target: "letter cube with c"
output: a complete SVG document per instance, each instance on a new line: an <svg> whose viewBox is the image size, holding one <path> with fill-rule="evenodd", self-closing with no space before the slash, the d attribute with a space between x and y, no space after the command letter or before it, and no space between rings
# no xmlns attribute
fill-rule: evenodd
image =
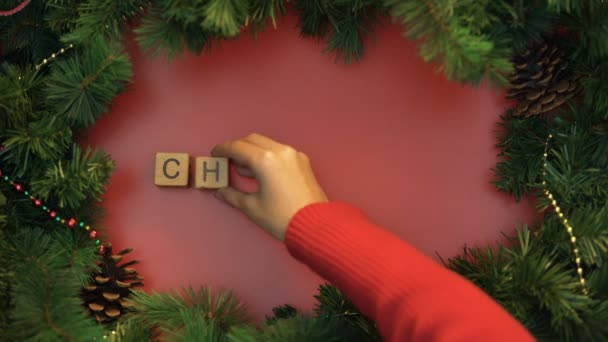
<svg viewBox="0 0 608 342"><path fill-rule="evenodd" d="M155 169L155 185L160 186L187 186L189 177L189 153L164 153L160 152L156 154Z"/></svg>

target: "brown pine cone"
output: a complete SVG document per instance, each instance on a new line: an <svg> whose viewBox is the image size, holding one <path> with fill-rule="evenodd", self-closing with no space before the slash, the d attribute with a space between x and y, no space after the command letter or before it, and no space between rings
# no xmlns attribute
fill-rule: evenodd
<svg viewBox="0 0 608 342"><path fill-rule="evenodd" d="M564 103L582 89L579 84L579 77L573 74L568 68L568 63L563 52L557 47L545 42L526 50L521 54L514 57L513 61L515 70L510 79L511 85L507 92L507 98L519 100L513 111L515 115L526 116L538 115L552 111Z"/></svg>
<svg viewBox="0 0 608 342"><path fill-rule="evenodd" d="M129 296L132 288L136 287L143 286L143 277L139 276L135 269L130 267L138 263L137 259L118 265L122 260L124 255L130 253L132 249L125 249L114 255L112 253L112 248L111 244L106 244L102 259L99 264L100 272L93 274L93 282L85 287L81 293L84 300L85 306L95 317L98 322L107 323L116 319L123 314L128 303L125 299Z"/></svg>

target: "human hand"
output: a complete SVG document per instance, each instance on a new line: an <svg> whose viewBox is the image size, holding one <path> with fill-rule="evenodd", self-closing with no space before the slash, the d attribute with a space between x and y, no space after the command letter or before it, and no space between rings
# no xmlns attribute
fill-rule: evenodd
<svg viewBox="0 0 608 342"><path fill-rule="evenodd" d="M230 186L217 190L216 196L236 208L242 211L253 221L280 241L284 241L289 222L298 210L309 204L329 201L315 177L308 157L290 146L279 143L265 136L253 133L244 138L217 145L211 150L211 155L215 157L226 157L236 164L236 171L243 176L256 178L260 189L255 193L244 193Z"/></svg>

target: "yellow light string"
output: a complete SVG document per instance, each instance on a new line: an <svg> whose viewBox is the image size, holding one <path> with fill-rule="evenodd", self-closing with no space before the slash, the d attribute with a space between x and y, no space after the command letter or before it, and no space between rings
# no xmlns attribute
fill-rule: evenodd
<svg viewBox="0 0 608 342"><path fill-rule="evenodd" d="M75 46L72 44L70 44L64 48L62 48L58 51L55 53L51 54L51 56L47 58L43 59L43 61L39 64L35 66L36 70L40 69L43 66L47 64L55 59L59 56L64 53L70 49L71 49Z"/></svg>
<svg viewBox="0 0 608 342"><path fill-rule="evenodd" d="M545 143L543 158L543 168L542 175L543 177L542 184L544 188L544 193L554 208L556 214L562 223L570 237L570 239L577 269L577 274L579 278L579 281L583 289L583 294L588 294L588 290L586 286L586 281L583 274L583 270L581 266L581 258L577 244L577 240L574 234L574 229L562 211L562 209L557 202L553 193L548 190L546 180L545 180L547 168L548 147L553 135L550 133Z"/></svg>

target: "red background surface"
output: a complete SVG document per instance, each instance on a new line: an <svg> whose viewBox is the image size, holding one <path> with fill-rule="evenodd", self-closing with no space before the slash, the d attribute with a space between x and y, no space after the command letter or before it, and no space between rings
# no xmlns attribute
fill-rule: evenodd
<svg viewBox="0 0 608 342"><path fill-rule="evenodd" d="M110 112L89 133L89 143L110 152L118 165L105 198L107 231L115 247L134 247L133 257L141 261L138 270L146 277L146 288L160 291L192 284L232 288L246 302L257 319L268 313L273 306L288 303L304 309L312 309L316 287L323 281L310 270L290 257L285 248L233 209L215 199L211 193L190 188L158 188L153 184L154 152L187 152L194 156L208 155L213 145L257 131L304 151L311 157L315 171L330 198L344 200L360 207L376 222L406 240L431 257L457 255L464 244L482 246L500 240L500 231L512 232L517 225L533 218L533 208L526 202L518 204L511 198L496 191L490 182L496 159L495 141L496 123L505 105L501 93L468 87L449 81L432 66L418 58L416 45L403 37L399 26L387 24L366 41L364 60L354 65L335 64L332 58L321 53L323 43L299 37L293 12L280 20L278 30L269 29L254 40L250 33L215 47L210 55L194 56L189 53L169 63L162 57L146 57L131 40L127 44L134 66L134 79L129 91L116 99Z"/></svg>

